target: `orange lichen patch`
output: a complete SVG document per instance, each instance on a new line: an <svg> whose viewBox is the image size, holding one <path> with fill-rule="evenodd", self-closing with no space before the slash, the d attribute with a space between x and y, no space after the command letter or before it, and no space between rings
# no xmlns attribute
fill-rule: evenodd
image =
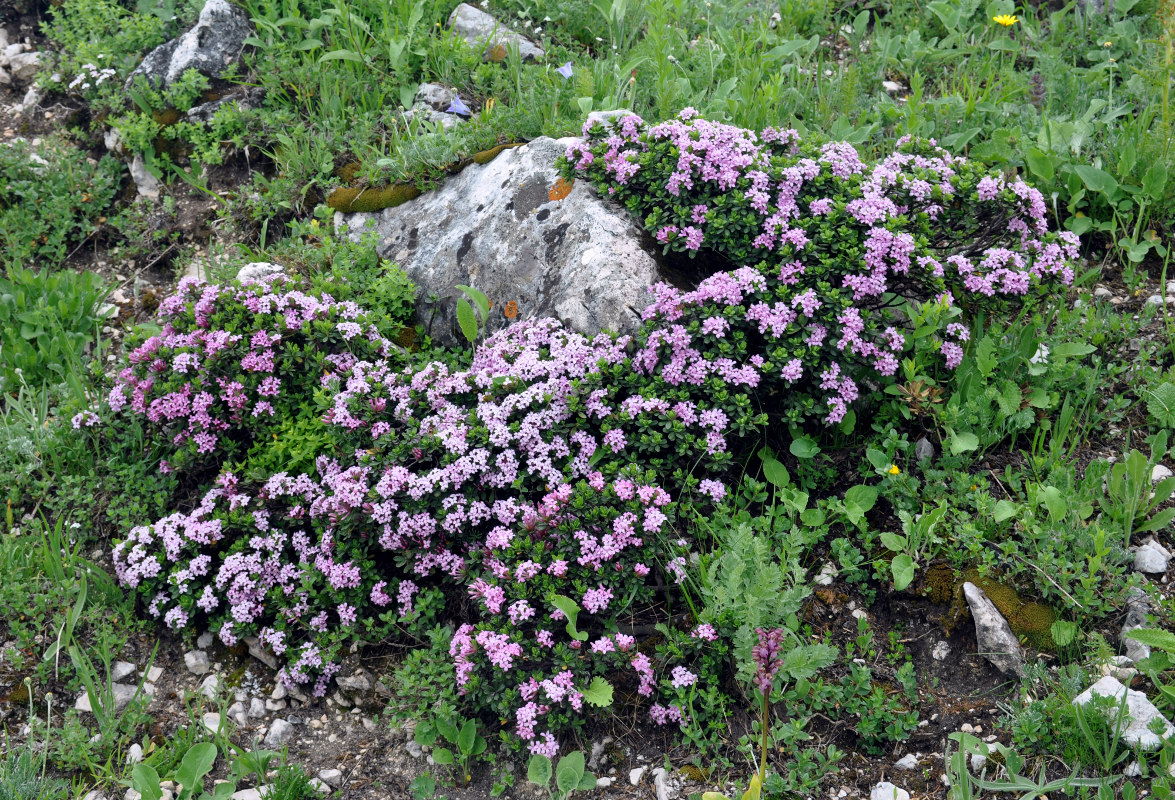
<svg viewBox="0 0 1175 800"><path fill-rule="evenodd" d="M548 193L548 199L551 201L559 201L567 197L574 187L574 180L568 181L564 178L560 176Z"/></svg>
<svg viewBox="0 0 1175 800"><path fill-rule="evenodd" d="M518 315L518 307L517 302L512 300L506 303L504 309L504 315L509 319L515 319Z"/></svg>

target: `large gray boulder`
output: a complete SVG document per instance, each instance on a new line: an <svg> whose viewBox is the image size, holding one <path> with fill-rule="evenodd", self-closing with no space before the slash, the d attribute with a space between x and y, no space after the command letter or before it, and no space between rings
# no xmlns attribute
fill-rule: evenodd
<svg viewBox="0 0 1175 800"><path fill-rule="evenodd" d="M578 180L565 197L551 191L559 179L554 162L574 139L539 138L521 147L505 150L486 165L470 165L436 189L406 203L379 212L335 214L336 229L345 226L349 237L357 241L369 224L378 232L377 253L402 267L421 289L420 318L434 337L445 342L459 341L454 312L457 285L470 285L485 293L493 304L487 329L491 332L508 324L507 303L517 303L517 319L555 317L576 331L589 335L608 330L631 334L639 326L640 314L649 301L648 286L666 279L652 254L656 248L622 206L600 198L586 181ZM435 307L426 302L433 292L443 300Z"/></svg>
<svg viewBox="0 0 1175 800"><path fill-rule="evenodd" d="M195 25L181 36L155 48L132 73L124 86L129 90L139 76L144 76L153 87L165 88L176 82L189 69L195 69L210 77L218 77L239 58L245 40L251 33L249 19L244 11L226 0L207 0Z"/></svg>
<svg viewBox="0 0 1175 800"><path fill-rule="evenodd" d="M1130 689L1112 676L1105 676L1072 700L1075 705L1085 706L1096 696L1112 699L1117 706L1109 711L1110 721L1125 744L1145 750L1151 750L1161 746L1164 740L1175 734L1175 727L1148 698L1144 693ZM1119 708L1124 708L1127 718L1119 723L1117 719ZM1152 731L1151 727L1158 728L1159 733Z"/></svg>
<svg viewBox="0 0 1175 800"><path fill-rule="evenodd" d="M545 53L541 47L530 40L510 30L491 15L467 3L460 3L452 13L449 20L449 28L463 38L474 48L484 48L484 57L489 60L500 61L504 59L508 49L516 46L523 61L541 58Z"/></svg>

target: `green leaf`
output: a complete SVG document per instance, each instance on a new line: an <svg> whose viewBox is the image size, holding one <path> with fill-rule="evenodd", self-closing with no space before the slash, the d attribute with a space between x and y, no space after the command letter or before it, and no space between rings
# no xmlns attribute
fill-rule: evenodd
<svg viewBox="0 0 1175 800"><path fill-rule="evenodd" d="M1073 168L1088 189L1101 193L1109 198L1118 190L1118 183L1110 174L1089 164L1075 164Z"/></svg>
<svg viewBox="0 0 1175 800"><path fill-rule="evenodd" d="M950 436L950 450L953 455L958 455L962 453L973 451L978 449L980 443L977 435L970 432L958 432Z"/></svg>
<svg viewBox="0 0 1175 800"><path fill-rule="evenodd" d="M1175 509L1166 509L1157 513L1142 525L1135 530L1138 532L1150 532L1159 531L1167 527L1175 518Z"/></svg>
<svg viewBox="0 0 1175 800"><path fill-rule="evenodd" d="M809 459L814 457L821 452L821 448L817 444L813 438L805 434L801 434L791 441L789 449L792 454L798 458L803 459Z"/></svg>
<svg viewBox="0 0 1175 800"><path fill-rule="evenodd" d="M1002 522L1015 516L1018 512L1018 507L1016 503L1006 500L1001 500L996 503L993 512L993 517L995 522Z"/></svg>
<svg viewBox="0 0 1175 800"><path fill-rule="evenodd" d="M885 452L872 448L867 448L866 453L867 459L874 469L883 472L887 472L892 462Z"/></svg>
<svg viewBox="0 0 1175 800"><path fill-rule="evenodd" d="M1170 654L1175 654L1175 633L1159 629L1134 629L1121 634L1125 637L1133 639L1149 647L1160 649Z"/></svg>
<svg viewBox="0 0 1175 800"><path fill-rule="evenodd" d="M817 671L826 667L835 662L839 654L837 650L825 643L816 643L794 647L784 655L783 671L794 680L806 679L815 675Z"/></svg>
<svg viewBox="0 0 1175 800"><path fill-rule="evenodd" d="M359 63L364 63L363 58L357 53L350 50L340 49L323 54L318 60L319 64L329 61L342 60Z"/></svg>
<svg viewBox="0 0 1175 800"><path fill-rule="evenodd" d="M584 700L591 705L597 707L607 707L611 705L613 701L613 688L611 684L601 676L594 676L588 688L582 692Z"/></svg>
<svg viewBox="0 0 1175 800"><path fill-rule="evenodd" d="M912 558L906 554L900 554L894 558L891 564L891 568L894 578L894 582L895 588L899 591L906 589L913 580L915 571L915 564Z"/></svg>
<svg viewBox="0 0 1175 800"><path fill-rule="evenodd" d="M849 409L846 413L842 420L838 425L838 430L843 434L849 435L854 431L856 424L856 415L854 410Z"/></svg>
<svg viewBox="0 0 1175 800"><path fill-rule="evenodd" d="M1077 625L1071 621L1061 620L1056 620L1050 628L1050 633L1055 643L1059 647L1065 647L1072 643L1076 638L1079 629Z"/></svg>
<svg viewBox="0 0 1175 800"><path fill-rule="evenodd" d="M477 341L479 328L475 312L469 302L463 298L459 298L457 304L457 320L462 333L469 343L473 343Z"/></svg>
<svg viewBox="0 0 1175 800"><path fill-rule="evenodd" d="M862 512L867 512L873 508L876 502L878 495L878 491L877 487L868 485L856 485L848 489L845 494L845 503L847 507L850 503Z"/></svg>
<svg viewBox="0 0 1175 800"><path fill-rule="evenodd" d="M544 787L548 785L553 775L553 767L550 758L541 754L535 754L529 759L527 773L527 778L529 782Z"/></svg>
<svg viewBox="0 0 1175 800"><path fill-rule="evenodd" d="M1142 180L1142 189L1152 202L1157 202L1163 199L1163 195L1168 176L1165 164L1161 161L1156 161L1145 173Z"/></svg>
<svg viewBox="0 0 1175 800"><path fill-rule="evenodd" d="M423 746L431 746L435 743L437 736L437 730L435 724L429 720L422 720L417 725L414 732L414 741Z"/></svg>
<svg viewBox="0 0 1175 800"><path fill-rule="evenodd" d="M1155 418L1159 425L1165 428L1175 427L1175 384L1165 382L1156 386L1148 392L1147 407L1148 413Z"/></svg>
<svg viewBox="0 0 1175 800"><path fill-rule="evenodd" d="M1055 359L1066 357L1082 356L1087 355L1096 351L1097 347L1091 344L1085 343L1065 342L1054 345L1050 352L1050 356Z"/></svg>
<svg viewBox="0 0 1175 800"><path fill-rule="evenodd" d="M989 336L984 336L977 345L975 357L976 361L976 365L981 375L986 378L991 375L998 363L998 359L995 357L996 345L995 341Z"/></svg>
<svg viewBox="0 0 1175 800"><path fill-rule="evenodd" d="M790 482L790 475L785 466L775 458L767 448L763 448L758 454L763 463L763 467L764 477L774 486L778 488L785 488Z"/></svg>
<svg viewBox="0 0 1175 800"><path fill-rule="evenodd" d="M880 538L883 545L889 550L896 553L903 551L907 544L907 537L890 532L881 532Z"/></svg>
<svg viewBox="0 0 1175 800"><path fill-rule="evenodd" d="M1051 157L1038 148L1032 147L1025 154L1025 159L1026 163L1033 174L1045 181L1051 182L1055 174Z"/></svg>
<svg viewBox="0 0 1175 800"><path fill-rule="evenodd" d="M181 792L181 798L186 792L190 796L189 790L193 790L202 779L212 768L216 760L218 753L216 746L209 742L202 742L193 745L185 754L176 775L176 781L184 786L184 792Z"/></svg>
<svg viewBox="0 0 1175 800"><path fill-rule="evenodd" d="M162 800L161 780L155 769L147 764L139 763L132 770L132 788L141 794L142 800Z"/></svg>
<svg viewBox="0 0 1175 800"><path fill-rule="evenodd" d="M455 725L447 719L441 718L437 718L435 722L436 729L443 738L451 743L456 744L458 737L458 731Z"/></svg>
<svg viewBox="0 0 1175 800"><path fill-rule="evenodd" d="M435 762L442 765L451 765L455 763L454 755L450 749L443 747L434 748L432 755Z"/></svg>
<svg viewBox="0 0 1175 800"><path fill-rule="evenodd" d="M566 630L569 636L579 641L586 641L588 634L587 632L579 632L576 627L577 618L580 608L576 602L570 598L562 595L554 595L550 602L565 615L567 619Z"/></svg>
<svg viewBox="0 0 1175 800"><path fill-rule="evenodd" d="M1067 502L1062 495L1058 488L1051 486L1047 486L1043 491L1043 500L1045 505L1048 510L1050 519L1055 522L1063 517L1067 514L1068 508Z"/></svg>
<svg viewBox="0 0 1175 800"><path fill-rule="evenodd" d="M592 773L586 772L582 777L577 787L577 790L582 791L589 791L597 787L597 779Z"/></svg>
<svg viewBox="0 0 1175 800"><path fill-rule="evenodd" d="M489 319L490 303L486 294L475 288L464 285L457 285L456 288L466 294L476 305L481 315L483 321Z"/></svg>
<svg viewBox="0 0 1175 800"><path fill-rule="evenodd" d="M556 768L556 786L560 792L569 793L577 789L584 773L585 761L583 752L577 750L570 753L560 759Z"/></svg>
<svg viewBox="0 0 1175 800"><path fill-rule="evenodd" d="M477 737L476 724L475 720L467 720L462 726L457 736L456 744L461 753L467 755L471 754Z"/></svg>

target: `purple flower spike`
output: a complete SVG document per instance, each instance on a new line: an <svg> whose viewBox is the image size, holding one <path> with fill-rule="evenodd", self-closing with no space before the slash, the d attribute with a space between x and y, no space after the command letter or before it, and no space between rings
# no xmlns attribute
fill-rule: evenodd
<svg viewBox="0 0 1175 800"><path fill-rule="evenodd" d="M784 637L784 629L776 629L769 631L759 628L755 630L758 635L759 643L752 647L752 656L757 666L754 682L765 696L770 694L774 677L783 664L782 646Z"/></svg>
<svg viewBox="0 0 1175 800"><path fill-rule="evenodd" d="M569 61L555 71L565 79L569 79L573 76L572 63L573 62Z"/></svg>
<svg viewBox="0 0 1175 800"><path fill-rule="evenodd" d="M455 94L452 102L446 110L447 113L454 113L463 116L470 116L471 113L468 107L464 104L459 95Z"/></svg>

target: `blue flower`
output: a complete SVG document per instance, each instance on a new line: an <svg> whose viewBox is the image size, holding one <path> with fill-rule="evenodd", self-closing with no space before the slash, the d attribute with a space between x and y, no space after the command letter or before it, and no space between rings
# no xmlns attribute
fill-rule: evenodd
<svg viewBox="0 0 1175 800"><path fill-rule="evenodd" d="M467 106L463 103L459 95L455 94L452 102L446 110L447 113L453 113L464 116L470 116L471 113Z"/></svg>
<svg viewBox="0 0 1175 800"><path fill-rule="evenodd" d="M572 62L569 61L555 71L563 77L564 79L570 79L573 73L572 68Z"/></svg>

